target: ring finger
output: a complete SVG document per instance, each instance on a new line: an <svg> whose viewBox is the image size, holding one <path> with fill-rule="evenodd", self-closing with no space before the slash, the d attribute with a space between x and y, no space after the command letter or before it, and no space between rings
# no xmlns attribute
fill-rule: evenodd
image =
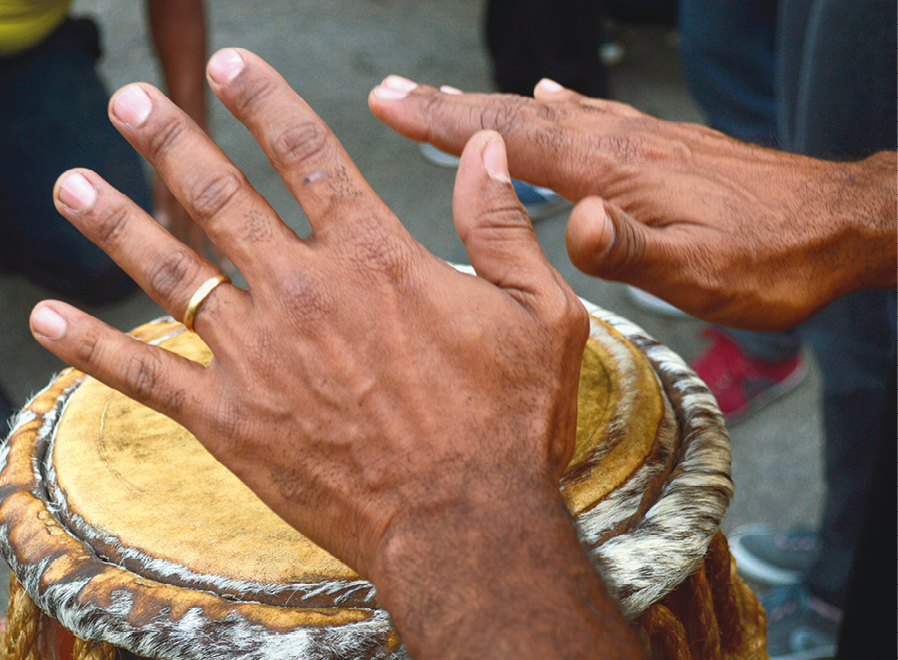
<svg viewBox="0 0 898 660"><path fill-rule="evenodd" d="M127 197L116 190L95 173L87 170L72 170L61 175L54 189L54 198L59 212L123 268L147 294L176 319L182 319L193 294L205 282L219 274L216 268L173 237ZM234 286L219 286L207 296L196 322L197 329L202 332L206 324L211 328L210 318L218 314L223 307L237 307L246 312L246 295Z"/></svg>

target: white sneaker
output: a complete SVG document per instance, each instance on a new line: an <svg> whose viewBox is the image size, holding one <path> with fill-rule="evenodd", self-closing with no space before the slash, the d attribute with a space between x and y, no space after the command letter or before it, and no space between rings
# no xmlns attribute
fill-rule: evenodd
<svg viewBox="0 0 898 660"><path fill-rule="evenodd" d="M442 167L451 168L457 167L460 161L459 158L441 150L430 144L425 142L420 144L419 147L422 154L428 161Z"/></svg>

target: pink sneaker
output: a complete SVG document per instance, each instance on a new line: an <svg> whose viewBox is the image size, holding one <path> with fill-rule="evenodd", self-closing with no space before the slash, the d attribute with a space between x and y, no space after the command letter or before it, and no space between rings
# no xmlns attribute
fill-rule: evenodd
<svg viewBox="0 0 898 660"><path fill-rule="evenodd" d="M714 329L708 328L702 333L713 341L709 349L689 365L707 385L717 400L718 404L728 423L736 422L797 386L806 374L806 367L801 355L779 362L772 363L749 358L734 340Z"/></svg>

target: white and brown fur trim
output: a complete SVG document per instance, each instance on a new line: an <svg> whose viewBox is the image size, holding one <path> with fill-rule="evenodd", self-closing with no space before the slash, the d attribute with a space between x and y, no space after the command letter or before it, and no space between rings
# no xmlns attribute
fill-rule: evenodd
<svg viewBox="0 0 898 660"><path fill-rule="evenodd" d="M81 380L69 384L54 407L21 415L10 439L30 437L34 444L27 493L14 494L22 485L21 473L11 480L3 478L10 466L8 443L0 450L0 512L11 497L29 497L25 510L33 511L40 501L40 522L0 515L0 551L35 602L79 637L106 641L138 655L171 659L230 658L323 660L336 657L404 660L408 656L395 637L387 613L376 607L373 585L359 581L327 581L314 584L285 586L284 593L293 593L288 609L304 607L296 602L308 599L318 611L357 611L357 620L339 625L321 624L271 627L265 624L265 609L278 607L256 593L255 612L248 614L237 594L260 589L258 584L210 584L208 576L195 576L185 566L145 566L148 574L141 574L140 561L126 547L116 550L130 565L130 570L101 558L79 538L85 531L75 515L62 513L64 498L55 488L43 460L69 393ZM585 302L590 313L615 328L644 353L675 409L681 434L680 457L656 501L630 531L608 538L607 533L641 507L645 489L675 447L660 444L658 461L647 461L626 485L576 519L581 537L627 615L633 618L680 583L697 566L719 526L732 493L728 440L721 416L709 392L680 358L624 319ZM165 606L162 591L195 592L196 607ZM42 532L47 547L37 552L19 547L10 540ZM176 576L177 586L158 582L168 572ZM72 569L60 577L63 563ZM276 601L284 594L268 594Z"/></svg>

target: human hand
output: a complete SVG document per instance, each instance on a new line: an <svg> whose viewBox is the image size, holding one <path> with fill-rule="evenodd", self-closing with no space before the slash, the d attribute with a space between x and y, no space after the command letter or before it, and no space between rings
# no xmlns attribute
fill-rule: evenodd
<svg viewBox="0 0 898 660"><path fill-rule="evenodd" d="M572 453L579 365L588 330L587 314L574 294L547 262L509 182L502 138L488 131L471 138L458 171L453 218L479 277L458 272L419 246L371 190L328 128L267 64L249 52L229 50L212 59L207 71L212 89L230 111L248 127L308 216L314 234L299 239L205 134L153 86L137 84L122 88L110 102L111 121L160 174L175 197L244 275L249 291L224 283L213 290L200 309L194 326L215 357L207 368L158 348L140 343L61 302L45 302L35 307L30 324L37 340L68 363L181 423L285 520L377 584L379 556L393 529L439 513L447 506L557 495L557 479ZM194 291L218 272L206 259L178 241L92 171L76 170L61 175L54 194L60 212L115 259L165 311L180 319Z"/></svg>
<svg viewBox="0 0 898 660"><path fill-rule="evenodd" d="M567 246L573 264L589 274L632 284L661 297L694 316L730 326L767 330L791 328L839 296L862 288L895 287L895 155L880 155L858 164L836 164L746 145L705 127L657 120L622 103L585 98L548 80L537 85L534 99L510 96L463 94L448 88L441 91L391 76L372 92L368 100L374 114L403 135L457 154L471 134L486 127L498 131L506 139L511 175L553 189L577 204L567 225Z"/></svg>

